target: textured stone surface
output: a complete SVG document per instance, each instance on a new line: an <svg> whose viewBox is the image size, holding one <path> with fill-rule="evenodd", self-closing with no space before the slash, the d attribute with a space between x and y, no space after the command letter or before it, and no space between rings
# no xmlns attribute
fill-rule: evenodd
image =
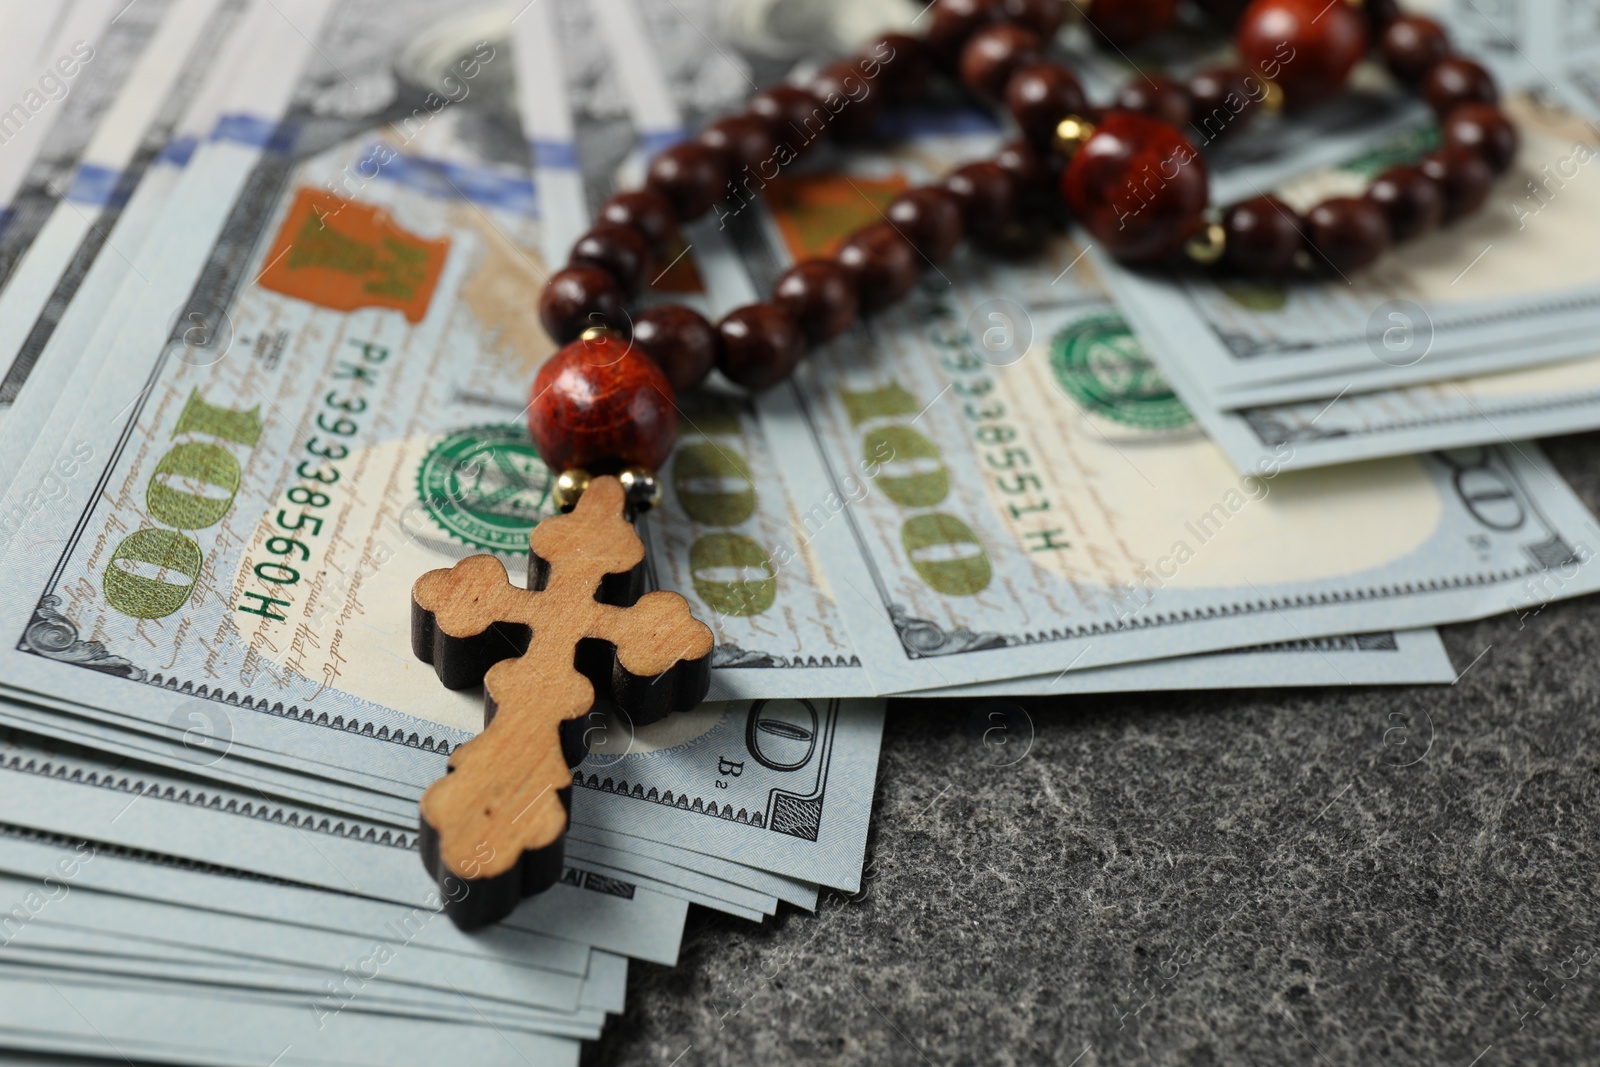
<svg viewBox="0 0 1600 1067"><path fill-rule="evenodd" d="M761 927L694 908L679 967L633 966L627 1011L585 1055L587 1064L1056 1064L1431 1063L1459 1065L1600 1062L1600 720L1595 709L1600 602L1590 598L1444 631L1461 680L1453 687L1153 695L1026 703L1037 734L1026 759L1001 768L968 727L970 704L891 704L863 892L853 901L830 895L815 916L786 907ZM1553 441L1548 450L1591 509L1600 508L1600 436Z"/></svg>

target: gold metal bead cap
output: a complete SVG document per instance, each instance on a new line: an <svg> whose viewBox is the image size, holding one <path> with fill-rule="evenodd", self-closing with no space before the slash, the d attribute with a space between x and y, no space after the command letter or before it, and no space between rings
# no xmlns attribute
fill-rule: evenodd
<svg viewBox="0 0 1600 1067"><path fill-rule="evenodd" d="M1069 156L1074 153L1096 133L1096 126L1083 116L1072 115L1063 119L1056 128L1054 139L1054 147L1059 151Z"/></svg>
<svg viewBox="0 0 1600 1067"><path fill-rule="evenodd" d="M553 501L561 511L566 512L574 508L591 481L591 476L588 471L580 468L572 468L558 474L552 494Z"/></svg>

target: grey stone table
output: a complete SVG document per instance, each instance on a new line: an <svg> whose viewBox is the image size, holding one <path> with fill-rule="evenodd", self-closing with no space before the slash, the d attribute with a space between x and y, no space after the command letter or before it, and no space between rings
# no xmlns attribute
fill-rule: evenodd
<svg viewBox="0 0 1600 1067"><path fill-rule="evenodd" d="M1600 663L1600 601L1589 598L1443 631L1460 679L1455 686L1142 695L1024 702L1037 736L1022 762L1002 768L969 728L970 703L890 704L863 891L854 898L826 897L815 916L787 907L762 926L694 909L678 967L634 966L626 1012L586 1054L586 1064L1177 1064L1600 1064ZM1600 512L1600 435L1551 441L1547 449L1590 508Z"/></svg>

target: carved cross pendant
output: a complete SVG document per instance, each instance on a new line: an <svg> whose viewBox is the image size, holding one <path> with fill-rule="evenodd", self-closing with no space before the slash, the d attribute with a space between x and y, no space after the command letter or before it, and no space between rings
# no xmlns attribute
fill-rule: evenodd
<svg viewBox="0 0 1600 1067"><path fill-rule="evenodd" d="M467 930L500 920L524 897L547 888L560 876L570 800L571 768L586 755L581 722L599 692L617 702L639 726L700 703L708 689L712 634L677 592L640 593L645 548L624 514L624 491L615 477L599 477L592 481L571 513L547 518L531 532L527 590L511 584L499 559L482 554L421 576L412 590L412 646L417 657L433 664L442 683L453 689L485 685L485 729L450 755L448 774L429 787L421 801L420 846L425 866L440 885L446 913Z"/></svg>

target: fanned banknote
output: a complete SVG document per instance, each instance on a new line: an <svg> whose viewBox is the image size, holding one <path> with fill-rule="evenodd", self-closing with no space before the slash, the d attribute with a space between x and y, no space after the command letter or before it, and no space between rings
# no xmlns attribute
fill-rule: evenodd
<svg viewBox="0 0 1600 1067"><path fill-rule="evenodd" d="M1163 367L1183 366L1183 374L1218 408L1256 407L1415 384L1592 355L1600 311L1600 267L1586 249L1600 237L1600 174L1590 163L1600 149L1600 139L1569 100L1547 93L1512 97L1505 105L1519 126L1523 145L1514 167L1497 181L1486 209L1405 246L1392 248L1373 266L1350 277L1253 282L1193 275L1174 279L1101 262L1107 285L1135 322L1153 324L1152 353ZM1372 177L1392 164L1420 157L1437 145L1437 126L1424 125L1330 169L1305 174L1272 190L1298 209L1331 195L1358 195Z"/></svg>

